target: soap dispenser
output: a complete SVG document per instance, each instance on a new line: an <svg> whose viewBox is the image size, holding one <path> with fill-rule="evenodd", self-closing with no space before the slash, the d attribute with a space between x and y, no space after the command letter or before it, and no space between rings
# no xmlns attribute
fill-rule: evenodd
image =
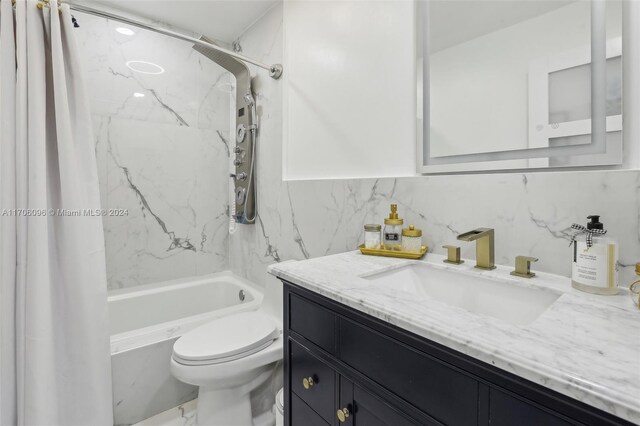
<svg viewBox="0 0 640 426"><path fill-rule="evenodd" d="M575 224L571 227L578 232L572 238L572 286L579 290L591 293L606 295L612 295L617 294L617 271L618 249L617 244L613 239L604 237L606 231L598 215L592 215L587 218L591 221L585 226ZM581 239L581 234L586 236Z"/></svg>
<svg viewBox="0 0 640 426"><path fill-rule="evenodd" d="M397 211L397 204L391 204L389 217L384 219L383 243L385 249L396 250L400 250L401 246L402 226L404 222L403 219L399 218Z"/></svg>

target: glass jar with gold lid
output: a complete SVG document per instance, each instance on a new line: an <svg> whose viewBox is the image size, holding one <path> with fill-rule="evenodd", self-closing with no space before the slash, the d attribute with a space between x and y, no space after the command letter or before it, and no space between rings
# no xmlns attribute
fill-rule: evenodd
<svg viewBox="0 0 640 426"><path fill-rule="evenodd" d="M364 244L365 248L370 249L380 249L381 239L380 235L381 233L381 225L377 224L364 224Z"/></svg>
<svg viewBox="0 0 640 426"><path fill-rule="evenodd" d="M401 243L402 251L411 252L420 252L422 247L422 230L414 227L414 225L410 225L409 228L402 229L402 241Z"/></svg>

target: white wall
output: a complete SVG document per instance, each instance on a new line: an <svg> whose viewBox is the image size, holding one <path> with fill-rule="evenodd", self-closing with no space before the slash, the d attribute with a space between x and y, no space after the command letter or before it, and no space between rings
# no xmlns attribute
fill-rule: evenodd
<svg viewBox="0 0 640 426"><path fill-rule="evenodd" d="M318 1L292 0L284 2L284 135L283 172L285 180L361 177L409 176L415 174L416 107L415 92L415 22L414 3L410 1Z"/></svg>

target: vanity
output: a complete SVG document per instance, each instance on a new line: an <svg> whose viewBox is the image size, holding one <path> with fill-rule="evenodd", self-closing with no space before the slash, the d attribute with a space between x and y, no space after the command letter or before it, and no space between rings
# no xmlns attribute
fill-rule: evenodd
<svg viewBox="0 0 640 426"><path fill-rule="evenodd" d="M566 278L540 273L535 282L509 275L509 268L499 267L492 271L478 271L471 261L461 265L444 265L441 256L429 254L423 262L369 257L354 252L297 262L293 261L270 266L270 272L284 282L285 425L311 425L399 425L632 425L640 422L640 318L627 295L599 298L572 290Z"/></svg>

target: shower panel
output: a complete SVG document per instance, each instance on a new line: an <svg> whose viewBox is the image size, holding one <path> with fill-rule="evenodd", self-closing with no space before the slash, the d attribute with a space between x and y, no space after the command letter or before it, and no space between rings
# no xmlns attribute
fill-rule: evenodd
<svg viewBox="0 0 640 426"><path fill-rule="evenodd" d="M230 212L238 223L251 224L255 222L256 214L255 166L256 143L258 128L255 100L251 88L251 77L248 67L242 62L224 53L199 45L194 45L193 48L234 75L236 79L236 92L235 115L236 119L235 142L230 149L235 156L234 163L235 173L231 173L231 177L234 181L235 209ZM216 44L204 36L199 39L212 44Z"/></svg>

